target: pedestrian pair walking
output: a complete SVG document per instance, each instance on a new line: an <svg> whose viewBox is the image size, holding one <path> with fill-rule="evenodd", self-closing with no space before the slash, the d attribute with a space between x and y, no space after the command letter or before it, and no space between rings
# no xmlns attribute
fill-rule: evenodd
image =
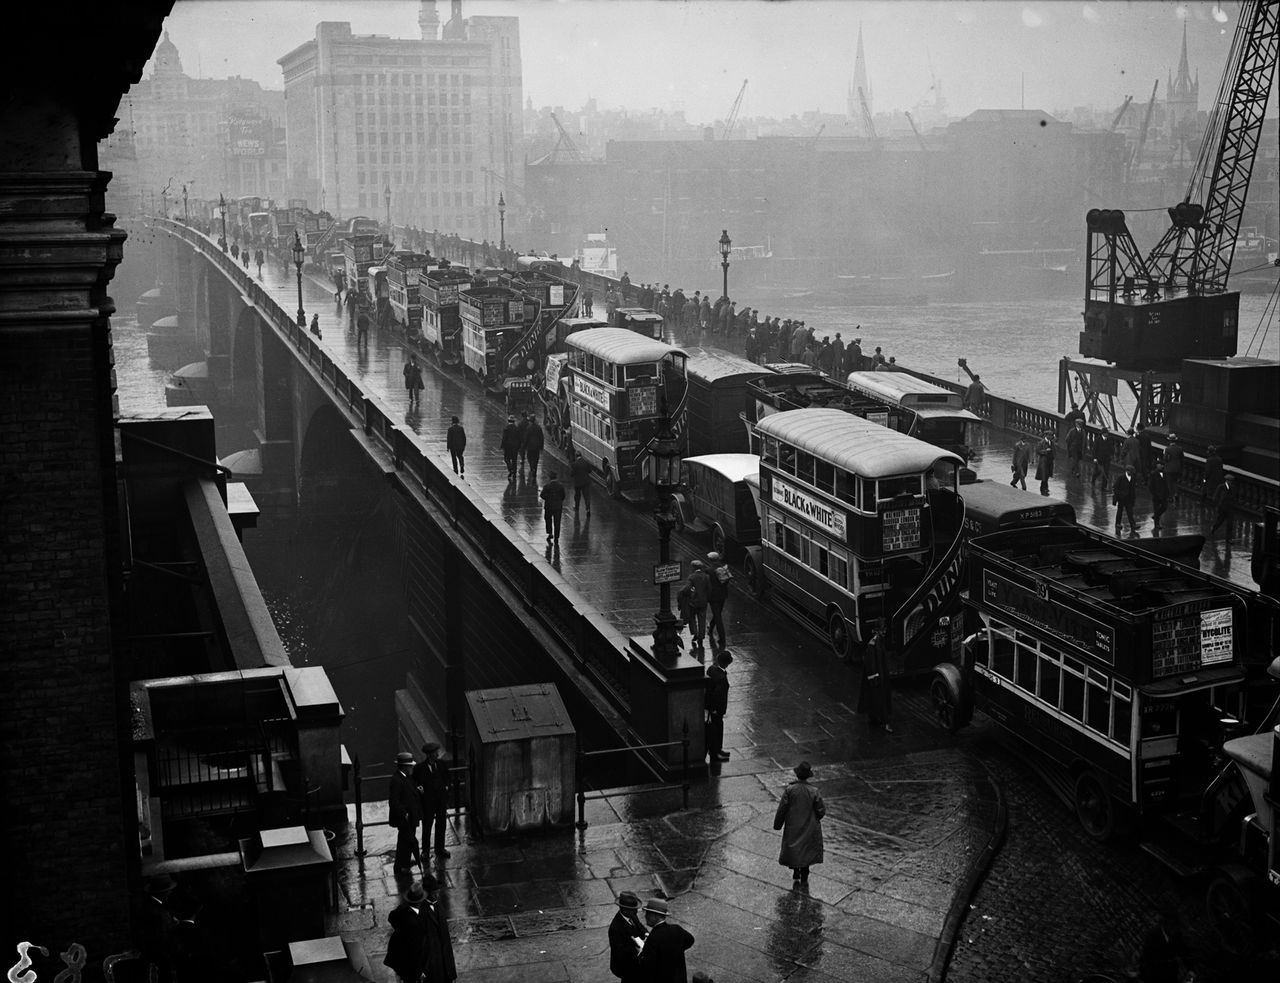
<svg viewBox="0 0 1280 983"><path fill-rule="evenodd" d="M425 874L421 884L414 883L401 895L401 903L390 913L388 920L392 930L383 964L394 972L400 983L452 983L458 976L445 912L439 903L439 882L430 874Z"/></svg>

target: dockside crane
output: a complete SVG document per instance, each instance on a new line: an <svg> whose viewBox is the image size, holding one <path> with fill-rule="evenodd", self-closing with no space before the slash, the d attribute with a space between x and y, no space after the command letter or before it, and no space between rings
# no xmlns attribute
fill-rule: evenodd
<svg viewBox="0 0 1280 983"><path fill-rule="evenodd" d="M722 140L728 139L737 121L748 80L744 79L741 87L738 92L726 121L725 127L721 135Z"/></svg>
<svg viewBox="0 0 1280 983"><path fill-rule="evenodd" d="M1155 103L1159 80L1157 78L1154 83L1153 88L1140 129L1137 142L1129 167L1130 173L1136 170L1141 161L1147 137Z"/></svg>
<svg viewBox="0 0 1280 983"><path fill-rule="evenodd" d="M1114 132L1131 104L1133 99L1133 95L1126 95L1123 103L1112 122L1108 132Z"/></svg>
<svg viewBox="0 0 1280 983"><path fill-rule="evenodd" d="M1125 381L1138 399L1137 418L1159 424L1177 396L1183 359L1229 357L1237 352L1239 293L1227 291L1227 282L1280 48L1280 0L1256 0L1243 6L1196 166L1182 201L1167 210L1172 224L1146 257L1141 254L1121 210L1093 209L1087 213L1087 262L1084 328L1080 336L1080 354L1113 363L1115 369L1099 371L1096 364L1062 362L1096 391L1099 377Z"/></svg>
<svg viewBox="0 0 1280 983"><path fill-rule="evenodd" d="M875 129L873 118L864 92L860 86L857 92L867 138L878 148L880 143L879 138Z"/></svg>
<svg viewBox="0 0 1280 983"><path fill-rule="evenodd" d="M920 146L921 150L927 153L928 148L910 112L903 112Z"/></svg>
<svg viewBox="0 0 1280 983"><path fill-rule="evenodd" d="M569 134L559 120L555 113L551 113L551 118L559 134L557 142L548 156L545 160L550 163L558 162L559 151L563 148L570 161L577 163L582 163L584 158Z"/></svg>

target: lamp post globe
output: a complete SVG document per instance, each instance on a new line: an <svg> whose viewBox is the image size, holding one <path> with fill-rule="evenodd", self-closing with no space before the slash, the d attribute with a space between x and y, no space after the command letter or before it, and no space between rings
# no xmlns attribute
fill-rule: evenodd
<svg viewBox="0 0 1280 983"><path fill-rule="evenodd" d="M665 409L659 431L651 445L651 456L654 482L658 497L655 518L659 534L659 563L665 565L670 561L670 538L677 524L674 493L679 486L682 458L679 438L675 435ZM660 664L676 662L680 654L680 623L671 610L670 583L665 582L660 585L659 609L656 615L652 652Z"/></svg>
<svg viewBox="0 0 1280 983"><path fill-rule="evenodd" d="M722 259L723 285L723 297L728 298L728 279L729 259L731 251L731 240L727 231L722 229L722 234L719 240L719 246Z"/></svg>
<svg viewBox="0 0 1280 983"><path fill-rule="evenodd" d="M221 227L222 233L219 239L218 244L222 252L227 253L226 220L226 213L227 207L224 196L220 192L219 199L219 213L221 220Z"/></svg>
<svg viewBox="0 0 1280 983"><path fill-rule="evenodd" d="M498 208L500 220L500 239L499 250L505 250L505 201L502 193L500 192L498 203Z"/></svg>
<svg viewBox="0 0 1280 983"><path fill-rule="evenodd" d="M303 305L301 275L305 252L300 240L299 233L295 230L294 242L291 248L296 268L298 299L297 321L300 328L306 328L305 312Z"/></svg>

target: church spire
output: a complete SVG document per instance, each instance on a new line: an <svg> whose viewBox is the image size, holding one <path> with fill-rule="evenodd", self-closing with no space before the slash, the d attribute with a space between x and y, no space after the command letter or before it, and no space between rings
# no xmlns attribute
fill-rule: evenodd
<svg viewBox="0 0 1280 983"><path fill-rule="evenodd" d="M852 95L854 103L854 114L860 113L860 105L858 95L859 90L865 99L870 112L871 107L871 94L867 78L863 41L863 31L860 23L858 34L855 56Z"/></svg>
<svg viewBox="0 0 1280 983"><path fill-rule="evenodd" d="M1176 77L1173 84L1177 93L1187 93L1191 92L1193 84L1189 68L1187 48L1187 26L1184 20L1184 26L1180 58Z"/></svg>

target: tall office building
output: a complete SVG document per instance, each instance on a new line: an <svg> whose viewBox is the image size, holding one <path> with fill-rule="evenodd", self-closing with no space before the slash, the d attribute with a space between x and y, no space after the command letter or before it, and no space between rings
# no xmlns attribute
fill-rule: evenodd
<svg viewBox="0 0 1280 983"><path fill-rule="evenodd" d="M367 215L385 221L389 189L391 221L496 239L499 223L496 205L500 192L510 201L522 184L521 126L522 80L517 17L462 17L460 0L453 0L451 20L441 28L433 1L421 4L419 40L352 34L349 22L321 22L314 38L278 60L284 75L290 197L300 197L339 216Z"/></svg>

